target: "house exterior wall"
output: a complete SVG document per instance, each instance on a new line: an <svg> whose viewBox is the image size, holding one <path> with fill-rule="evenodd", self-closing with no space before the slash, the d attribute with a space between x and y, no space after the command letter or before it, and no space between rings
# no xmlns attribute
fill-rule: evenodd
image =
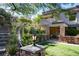
<svg viewBox="0 0 79 59"><path fill-rule="evenodd" d="M69 18L66 17L64 13L60 13L59 17L60 15L60 20L67 23L69 22Z"/></svg>
<svg viewBox="0 0 79 59"><path fill-rule="evenodd" d="M51 24L50 27L53 27L64 26L66 27L69 26L64 23L57 23L55 24Z"/></svg>
<svg viewBox="0 0 79 59"><path fill-rule="evenodd" d="M79 25L79 11L76 16L77 22Z"/></svg>
<svg viewBox="0 0 79 59"><path fill-rule="evenodd" d="M49 35L49 27L47 25L46 30L46 34Z"/></svg>
<svg viewBox="0 0 79 59"><path fill-rule="evenodd" d="M60 27L60 36L59 36L59 41L66 42L66 43L78 43L79 44L79 36L77 37L76 36L65 36L65 27L68 27L68 25L70 26L71 24L72 26L75 25L79 31L79 27L75 25L76 24L78 25L79 24L79 12L77 12L77 14L76 14L76 18L74 19L74 21L69 21L69 18L67 18L64 13L62 13L59 15L60 16L60 19L58 21L61 21L65 23L56 23L56 24L53 24L53 21L52 20L53 20L53 18L51 19L51 22L50 21L47 21L45 24L46 26L45 26L46 33L47 35L50 35L50 27L56 27L59 26ZM45 20L43 22L46 21ZM49 18L48 19L49 20ZM51 24L49 25L49 24ZM69 24L67 25L67 24ZM55 23L55 22L54 22Z"/></svg>
<svg viewBox="0 0 79 59"><path fill-rule="evenodd" d="M69 18L66 17L64 13L60 13L60 19L59 20L63 22L66 22L62 24L62 23L53 24L51 23L56 20L54 18L51 18L51 21L49 17L47 21L47 19L43 19L45 20L40 22L42 22L42 25L46 25L47 26L46 30L47 28L46 33L46 34L50 34L48 32L50 31L48 31L50 26L51 27L53 27L62 26L60 25L68 27L67 26L65 23L72 24L79 24L79 12L77 12L76 16L75 21L71 22L73 21L69 21ZM76 28L79 29L79 27ZM62 31L61 29L60 31ZM64 31L64 28L63 29ZM61 35L62 35L62 34L61 33ZM63 33L63 35L64 35L64 34ZM49 27L48 27L48 26L49 26Z"/></svg>
<svg viewBox="0 0 79 59"><path fill-rule="evenodd" d="M60 26L60 34L61 36L65 36L65 27L64 26Z"/></svg>

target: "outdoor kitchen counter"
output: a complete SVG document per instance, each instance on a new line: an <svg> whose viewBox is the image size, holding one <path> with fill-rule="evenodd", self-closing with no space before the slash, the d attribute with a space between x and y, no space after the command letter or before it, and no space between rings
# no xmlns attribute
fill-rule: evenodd
<svg viewBox="0 0 79 59"><path fill-rule="evenodd" d="M26 56L24 55L31 56L40 56L44 55L44 49L45 47L41 45L37 45L37 43L35 46L31 45L28 45L20 48L21 54L19 55L23 55Z"/></svg>

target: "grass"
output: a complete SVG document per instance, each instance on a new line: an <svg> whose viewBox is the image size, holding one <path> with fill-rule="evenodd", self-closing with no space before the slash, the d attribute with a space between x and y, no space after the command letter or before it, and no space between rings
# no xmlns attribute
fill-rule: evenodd
<svg viewBox="0 0 79 59"><path fill-rule="evenodd" d="M62 44L60 44L56 43L58 44L48 43L49 42L45 43L42 45L46 46L45 52L46 54L46 56L79 56L79 46L73 46Z"/></svg>

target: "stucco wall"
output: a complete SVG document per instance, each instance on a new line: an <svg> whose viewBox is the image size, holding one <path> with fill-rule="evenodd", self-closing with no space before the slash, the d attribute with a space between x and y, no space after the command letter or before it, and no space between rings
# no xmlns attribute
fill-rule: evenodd
<svg viewBox="0 0 79 59"><path fill-rule="evenodd" d="M79 24L79 11L76 16L77 21Z"/></svg>

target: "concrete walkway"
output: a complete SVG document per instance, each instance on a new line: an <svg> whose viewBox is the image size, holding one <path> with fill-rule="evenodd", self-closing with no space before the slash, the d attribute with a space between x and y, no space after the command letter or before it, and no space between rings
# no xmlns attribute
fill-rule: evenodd
<svg viewBox="0 0 79 59"><path fill-rule="evenodd" d="M54 40L49 40L46 42L54 43L63 44L73 46L79 46L79 44L73 44L61 42L59 42L53 39Z"/></svg>
<svg viewBox="0 0 79 59"><path fill-rule="evenodd" d="M69 43L57 42L59 44L63 44L73 46L79 46L79 44L71 44Z"/></svg>

